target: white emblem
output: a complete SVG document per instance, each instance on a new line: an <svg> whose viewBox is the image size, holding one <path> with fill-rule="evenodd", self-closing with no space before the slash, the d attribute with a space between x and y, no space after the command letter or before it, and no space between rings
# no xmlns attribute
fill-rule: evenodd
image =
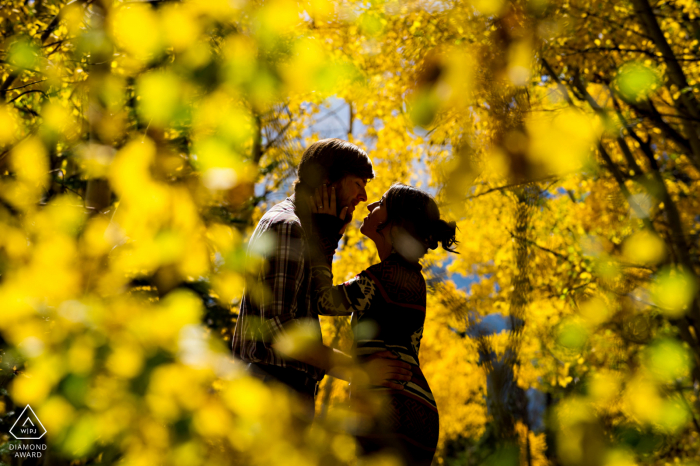
<svg viewBox="0 0 700 466"><path fill-rule="evenodd" d="M411 343L415 354L418 355L419 348L420 346L420 340L422 339L423 327L421 327L412 334L411 339Z"/></svg>

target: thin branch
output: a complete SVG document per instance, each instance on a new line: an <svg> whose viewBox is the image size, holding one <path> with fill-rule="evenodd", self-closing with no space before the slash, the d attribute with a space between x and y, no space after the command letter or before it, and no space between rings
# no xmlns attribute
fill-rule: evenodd
<svg viewBox="0 0 700 466"><path fill-rule="evenodd" d="M650 119L653 123L663 131L665 135L679 146L684 152L688 153L692 151L689 141L685 138L675 129L669 124L664 121L663 116L687 119L688 117L677 115L667 115L659 113L656 108L650 100L647 101L638 105L631 105L634 110L639 114ZM700 166L694 158L690 157L690 159L700 170ZM616 99L613 103L617 104Z"/></svg>
<svg viewBox="0 0 700 466"><path fill-rule="evenodd" d="M16 108L21 111L28 113L34 116L39 117L40 115L35 111L25 106L22 106L16 105Z"/></svg>
<svg viewBox="0 0 700 466"><path fill-rule="evenodd" d="M252 159L257 166L263 154L262 137L262 120L260 115L256 113L254 116L255 128L254 138L252 150Z"/></svg>
<svg viewBox="0 0 700 466"><path fill-rule="evenodd" d="M686 407L688 412L691 413L692 419L697 432L700 432L700 423L699 423L692 406L688 402L683 393L682 387L677 386L676 389L684 403Z"/></svg>
<svg viewBox="0 0 700 466"><path fill-rule="evenodd" d="M46 81L46 79L42 79L42 80L35 81L24 85L8 89L7 88L7 92L24 88L25 87L31 86L31 85L39 83Z"/></svg>
<svg viewBox="0 0 700 466"><path fill-rule="evenodd" d="M261 155L267 152L267 150L271 148L283 135L286 132L293 122L293 120L290 120L285 126L280 129L275 137L270 141L266 144L262 150L262 154Z"/></svg>
<svg viewBox="0 0 700 466"><path fill-rule="evenodd" d="M59 168L59 169L50 170L49 173L58 172L62 173L61 174L60 181L61 179L61 185L64 190L67 190L75 194L80 198L83 199L83 197L80 193L65 185L65 174L64 170Z"/></svg>
<svg viewBox="0 0 700 466"><path fill-rule="evenodd" d="M79 3L79 0L73 0L62 7L59 11L53 18L41 35L39 40L43 44L48 39L53 32L59 25L62 14L66 8L75 3ZM19 76L21 69L17 69L9 74L0 86L0 100L4 101L6 98L8 89ZM91 2L85 2L88 4Z"/></svg>
<svg viewBox="0 0 700 466"><path fill-rule="evenodd" d="M48 97L48 96L44 91L36 89L32 90L29 90L22 93L10 100L8 103L11 103L17 100L23 96L27 94L34 93L40 93L46 97L47 99Z"/></svg>
<svg viewBox="0 0 700 466"><path fill-rule="evenodd" d="M46 58L50 57L52 55L58 51L63 43L62 41L57 43L53 50L46 54Z"/></svg>
<svg viewBox="0 0 700 466"><path fill-rule="evenodd" d="M656 231L655 230L647 214L634 199L626 185L624 178L616 165L612 160L602 143L598 143L598 148L601 155L608 168L617 182L619 187L626 199L628 203L637 216L642 219L644 225L652 231Z"/></svg>
<svg viewBox="0 0 700 466"><path fill-rule="evenodd" d="M652 273L656 271L654 268L645 265L630 263L628 262L616 261L616 265L622 268L632 268L641 269Z"/></svg>
<svg viewBox="0 0 700 466"><path fill-rule="evenodd" d="M584 97L586 101L593 110L605 120L608 119L607 111L599 105L588 91L585 85L582 81L579 74L577 72L573 78L573 84L580 94ZM622 136L618 136L616 140L630 168L634 171L634 175L642 175L643 171L636 161L628 144ZM618 115L622 122L625 123L624 118L620 112Z"/></svg>
<svg viewBox="0 0 700 466"><path fill-rule="evenodd" d="M550 180L558 181L557 175L551 175L538 179L534 180L530 180L492 188L480 193L466 197L465 200L469 200L477 198L494 192L506 190L512 188L534 183Z"/></svg>
<svg viewBox="0 0 700 466"><path fill-rule="evenodd" d="M589 281L579 285L570 288L566 287L567 293L570 293L586 287L592 284L593 282L594 281ZM559 297L562 295L563 291L562 289L562 293L557 293L545 296L545 299L549 299Z"/></svg>
<svg viewBox="0 0 700 466"><path fill-rule="evenodd" d="M10 151L20 143L26 139L30 136L34 134L37 128L36 129L36 126L30 130L25 134L14 142L15 143L8 147L1 153L0 154L0 161L2 161L10 152Z"/></svg>
<svg viewBox="0 0 700 466"><path fill-rule="evenodd" d="M556 83L560 91L563 95L565 99L568 104L573 106L573 102L571 98L565 85L561 81L558 75L554 70L546 59L542 58L541 61L542 64L549 75Z"/></svg>
<svg viewBox="0 0 700 466"><path fill-rule="evenodd" d="M511 237L525 242L537 248L556 256L557 257L568 262L570 262L569 258L562 254L542 246L531 240L527 238L517 235L510 230L506 229L511 236Z"/></svg>
<svg viewBox="0 0 700 466"><path fill-rule="evenodd" d="M75 37L70 37L72 38L65 38L48 44L42 45L42 48L47 48L58 44L62 44L62 43L71 41L75 39Z"/></svg>
<svg viewBox="0 0 700 466"><path fill-rule="evenodd" d="M630 20L634 19L634 15L629 15L618 18L616 21L611 21L606 17L601 16L593 11L579 7L575 5L571 5L570 7L572 11L576 11L585 12L589 17L593 17L603 22L606 26L611 27L637 35L644 39L650 40L651 38L641 32L629 27L624 27L625 24L629 24Z"/></svg>
<svg viewBox="0 0 700 466"><path fill-rule="evenodd" d="M658 115L662 117L675 118L683 120L688 120L698 122L700 122L700 119L696 119L688 116L686 115L680 115L676 114L662 113L658 112L658 110L655 110ZM667 104L669 103L665 102L663 102ZM635 108L636 110L636 107L632 107Z"/></svg>
<svg viewBox="0 0 700 466"><path fill-rule="evenodd" d="M581 49L576 49L572 48L570 52L562 54L563 57L569 57L579 55L592 53L607 52L633 53L642 54L652 58L661 60L663 58L659 53L640 49L624 49L617 47L588 47ZM700 58L692 55L687 55L694 58L685 58L682 56L676 57L676 60L680 62L688 62L693 63L700 62Z"/></svg>

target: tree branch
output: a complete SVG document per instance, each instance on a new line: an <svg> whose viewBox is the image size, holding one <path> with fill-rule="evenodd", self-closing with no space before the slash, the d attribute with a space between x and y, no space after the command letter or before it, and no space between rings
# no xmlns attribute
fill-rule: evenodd
<svg viewBox="0 0 700 466"><path fill-rule="evenodd" d="M48 96L44 91L36 89L32 90L29 90L22 93L10 100L8 103L11 103L17 100L23 96L27 94L36 93L40 93L46 97L48 98Z"/></svg>
<svg viewBox="0 0 700 466"><path fill-rule="evenodd" d="M62 7L59 11L53 18L41 35L40 40L42 44L47 40L60 23L61 16L65 9L71 5L80 1L74 0ZM19 76L21 70L16 70L11 72L0 86L0 100L4 101L7 96L8 89Z"/></svg>
<svg viewBox="0 0 700 466"><path fill-rule="evenodd" d="M640 18L643 26L661 53L666 64L671 82L676 85L679 91L681 91L680 100L684 109L689 115L695 119L700 118L700 111L698 107L698 102L693 93L685 91L689 86L686 76L675 55L670 45L666 39L658 23L648 0L632 0L635 10ZM695 159L697 164L700 164L700 140L697 133L697 125L691 122L684 125L686 134L692 149L692 154Z"/></svg>
<svg viewBox="0 0 700 466"><path fill-rule="evenodd" d="M465 200L469 200L477 198L494 192L506 190L517 187L529 184L534 183L550 180L558 181L558 177L554 175L550 175L539 179L534 180L530 180L492 188L480 193L466 197Z"/></svg>
<svg viewBox="0 0 700 466"><path fill-rule="evenodd" d="M598 145L599 152L601 155L608 168L617 182L620 189L628 202L628 203L637 216L643 221L644 225L652 231L655 231L653 225L649 219L647 214L634 199L631 194L625 183L624 178L616 165L613 161L601 142Z"/></svg>
<svg viewBox="0 0 700 466"><path fill-rule="evenodd" d="M573 83L576 88L595 112L603 118L608 119L607 111L600 106L591 95L582 81L579 74L577 72L573 78ZM616 140L629 166L634 172L634 176L642 175L643 171L638 164L631 151L628 144L622 136L618 136ZM625 121L621 114L619 115L622 121Z"/></svg>
<svg viewBox="0 0 700 466"><path fill-rule="evenodd" d="M8 89L7 88L7 92L24 88L30 86L34 84L40 83L46 81L46 79L41 79L43 80L36 81L20 86Z"/></svg>
<svg viewBox="0 0 700 466"><path fill-rule="evenodd" d="M656 126L663 131L665 135L680 147L684 152L689 153L692 151L689 141L685 138L675 129L663 119L663 115L658 112L656 108L650 100L648 100L638 105L631 104L631 107L639 114L653 121ZM694 157L688 157L699 170L700 167ZM678 118L688 118L679 115Z"/></svg>
<svg viewBox="0 0 700 466"><path fill-rule="evenodd" d="M573 102L571 98L565 85L560 81L558 74L554 70L546 59L542 58L541 61L542 64L549 75L557 84L559 89L562 93L565 99L568 104L573 106Z"/></svg>
<svg viewBox="0 0 700 466"><path fill-rule="evenodd" d="M541 250L551 254L567 262L571 262L568 257L562 254L555 251L542 246L531 240L525 237L520 236L507 229L507 230L511 237L525 242Z"/></svg>

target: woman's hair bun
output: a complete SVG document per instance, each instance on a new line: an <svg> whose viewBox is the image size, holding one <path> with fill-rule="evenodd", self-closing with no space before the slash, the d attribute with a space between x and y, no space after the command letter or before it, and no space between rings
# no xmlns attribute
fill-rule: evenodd
<svg viewBox="0 0 700 466"><path fill-rule="evenodd" d="M456 235L456 229L457 231L456 223L453 221L448 222L442 219L437 219L432 223L431 230L432 230L429 239L429 249L436 249L439 242L445 250L450 252L457 253L457 251L452 247L457 244Z"/></svg>
<svg viewBox="0 0 700 466"><path fill-rule="evenodd" d="M395 183L386 193L387 215L387 221L378 227L378 231L390 223L402 227L426 249L436 249L440 243L444 249L450 252L457 253L453 246L457 244L456 237L456 222L446 222L440 218L440 211L434 199L427 193L417 188L399 183Z"/></svg>

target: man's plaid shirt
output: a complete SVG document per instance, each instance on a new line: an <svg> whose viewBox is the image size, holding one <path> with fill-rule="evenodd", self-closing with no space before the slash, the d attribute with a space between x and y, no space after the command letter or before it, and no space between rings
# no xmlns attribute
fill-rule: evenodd
<svg viewBox="0 0 700 466"><path fill-rule="evenodd" d="M257 284L246 289L240 306L240 310L234 333L232 348L234 356L244 361L297 369L320 381L326 371L295 360L283 358L271 348L272 341L284 336L290 327L302 323L307 324L321 343L322 339L318 315L310 312L310 265L307 258L306 235L300 219L295 210L295 200L293 196L276 205L263 215L249 241L248 252L249 259L253 254L262 255L269 267L259 269ZM262 244L270 244L266 251L262 251Z"/></svg>

